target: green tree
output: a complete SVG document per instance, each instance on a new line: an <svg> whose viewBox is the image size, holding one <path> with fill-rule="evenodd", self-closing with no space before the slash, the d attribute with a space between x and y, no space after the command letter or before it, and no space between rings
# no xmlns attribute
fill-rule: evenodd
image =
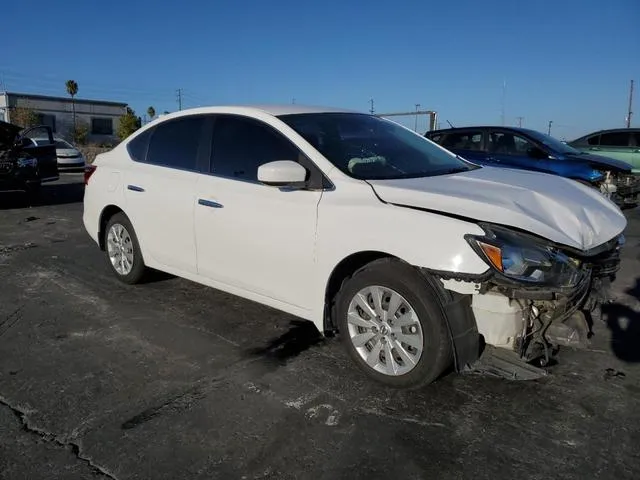
<svg viewBox="0 0 640 480"><path fill-rule="evenodd" d="M72 136L74 144L79 145L84 145L87 143L87 139L89 132L89 123L79 120L75 128Z"/></svg>
<svg viewBox="0 0 640 480"><path fill-rule="evenodd" d="M153 106L149 106L147 110L147 113L150 118L152 121L156 114L156 112Z"/></svg>
<svg viewBox="0 0 640 480"><path fill-rule="evenodd" d="M124 115L120 116L119 121L118 129L117 134L121 141L125 139L139 128L141 127L141 119L135 115L135 112L131 108L127 107Z"/></svg>
<svg viewBox="0 0 640 480"><path fill-rule="evenodd" d="M27 107L15 107L10 111L10 115L11 123L26 128L34 126L39 124L39 116L34 110Z"/></svg>

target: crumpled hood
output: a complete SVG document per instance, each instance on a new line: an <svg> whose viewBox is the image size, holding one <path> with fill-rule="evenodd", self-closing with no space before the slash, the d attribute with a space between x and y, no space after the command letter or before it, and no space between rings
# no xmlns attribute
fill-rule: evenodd
<svg viewBox="0 0 640 480"><path fill-rule="evenodd" d="M631 171L633 166L628 163L617 159L595 154L586 153L579 155L566 155L567 159L585 162L586 161L594 167L600 169L612 168L627 171Z"/></svg>
<svg viewBox="0 0 640 480"><path fill-rule="evenodd" d="M483 167L471 171L449 175L410 179L368 181L382 200L389 203L431 210L522 229L564 245L582 250L587 250L609 241L625 229L627 222L625 217L618 207L595 190L563 177L527 171L488 167Z"/></svg>

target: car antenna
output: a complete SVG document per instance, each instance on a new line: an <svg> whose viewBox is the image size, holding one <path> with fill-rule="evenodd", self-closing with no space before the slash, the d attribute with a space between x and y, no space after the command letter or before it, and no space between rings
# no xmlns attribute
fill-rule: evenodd
<svg viewBox="0 0 640 480"><path fill-rule="evenodd" d="M448 120L445 121L449 124L449 125L451 128L455 128L453 124Z"/></svg>

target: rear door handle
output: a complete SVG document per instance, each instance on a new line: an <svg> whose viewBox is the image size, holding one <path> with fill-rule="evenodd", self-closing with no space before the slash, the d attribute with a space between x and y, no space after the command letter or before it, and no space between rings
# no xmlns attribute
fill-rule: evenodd
<svg viewBox="0 0 640 480"><path fill-rule="evenodd" d="M131 185L131 184L127 186L127 189L132 191L139 192L143 192L145 191L144 188L135 185Z"/></svg>
<svg viewBox="0 0 640 480"><path fill-rule="evenodd" d="M198 199L198 204L200 205L209 207L214 208L223 208L223 205L217 202L209 200L203 199Z"/></svg>

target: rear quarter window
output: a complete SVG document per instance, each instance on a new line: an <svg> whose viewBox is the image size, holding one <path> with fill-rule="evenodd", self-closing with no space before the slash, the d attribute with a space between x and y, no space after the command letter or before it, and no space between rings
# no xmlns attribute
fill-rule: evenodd
<svg viewBox="0 0 640 480"><path fill-rule="evenodd" d="M153 131L155 127L142 132L130 141L128 142L127 147L128 152L131 158L136 161L143 162L146 160L147 151L148 151L149 140Z"/></svg>

